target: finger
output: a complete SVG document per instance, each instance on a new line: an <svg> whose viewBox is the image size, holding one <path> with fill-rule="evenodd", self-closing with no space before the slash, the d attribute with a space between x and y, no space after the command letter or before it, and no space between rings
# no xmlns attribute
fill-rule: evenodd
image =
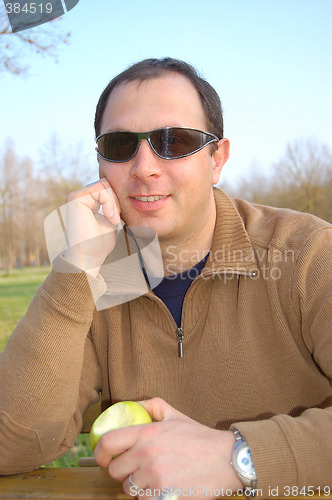
<svg viewBox="0 0 332 500"><path fill-rule="evenodd" d="M104 434L98 442L94 451L95 460L103 467L107 467L112 457L116 456L133 447L139 436L139 431L140 425L128 427L111 431Z"/></svg>
<svg viewBox="0 0 332 500"><path fill-rule="evenodd" d="M112 187L105 177L84 187L82 190L71 193L68 197L69 201L74 199L86 206L95 213L96 213L102 208L103 215L108 221L117 226L120 222L120 205L117 197Z"/></svg>
<svg viewBox="0 0 332 500"><path fill-rule="evenodd" d="M88 192L98 191L104 187L106 189L113 187L111 185L105 177L104 177L102 178L101 178L96 181L90 183L85 186L84 186L83 190L87 189L90 191Z"/></svg>
<svg viewBox="0 0 332 500"><path fill-rule="evenodd" d="M75 200L90 194L94 192L109 188L111 188L111 187L107 180L101 179L97 181L89 184L78 190L70 192L67 196L67 201L70 201Z"/></svg>
<svg viewBox="0 0 332 500"><path fill-rule="evenodd" d="M123 486L123 491L129 496L141 498L144 494L144 490L149 486L149 482L145 480L142 479L139 469L138 471L135 471L130 474L131 482L129 480L129 473L128 476L124 480L122 484Z"/></svg>
<svg viewBox="0 0 332 500"><path fill-rule="evenodd" d="M138 461L133 460L132 456L128 456L129 452L130 451L126 451L118 455L112 459L108 466L109 475L114 479L122 483L127 477L128 479L129 474L136 470L139 465Z"/></svg>
<svg viewBox="0 0 332 500"><path fill-rule="evenodd" d="M104 185L106 189L112 189L114 199L118 213L121 213L121 209L119 200L115 192L115 191L112 186L105 177L103 178L101 178L100 181Z"/></svg>
<svg viewBox="0 0 332 500"><path fill-rule="evenodd" d="M105 177L100 179L99 183L100 183L104 186L105 190L101 190L100 195L100 200L102 208L104 215L109 221L115 225L118 225L120 222L120 216L121 210L119 201L117 196L114 190L110 184Z"/></svg>
<svg viewBox="0 0 332 500"><path fill-rule="evenodd" d="M113 223L117 225L120 223L120 217L121 209L119 201L117 196L114 190L111 185L105 177L102 177L99 182L104 186L107 192L112 194L113 202L115 206L112 207L114 212L113 215L114 221L112 220ZM105 208L103 204L103 211L105 216L107 217L105 213ZM111 207L106 207L106 211L107 209Z"/></svg>
<svg viewBox="0 0 332 500"><path fill-rule="evenodd" d="M120 219L119 212L117 208L114 196L114 191L110 188L91 193L91 196L101 205L103 213L106 219L108 219L112 224L117 225L120 223Z"/></svg>

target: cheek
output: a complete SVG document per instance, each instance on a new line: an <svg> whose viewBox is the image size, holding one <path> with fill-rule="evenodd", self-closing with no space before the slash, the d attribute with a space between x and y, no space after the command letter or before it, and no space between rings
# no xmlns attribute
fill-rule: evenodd
<svg viewBox="0 0 332 500"><path fill-rule="evenodd" d="M190 183L191 185L197 174L196 173L198 167L193 161L193 157L189 156L178 160L174 160L174 164L170 159L170 167L167 172L169 178L172 183L178 187L189 187Z"/></svg>
<svg viewBox="0 0 332 500"><path fill-rule="evenodd" d="M100 177L105 177L109 180L116 177L117 173L117 169L116 168L117 164L100 159L99 164L99 173Z"/></svg>
<svg viewBox="0 0 332 500"><path fill-rule="evenodd" d="M186 157L182 159L182 163L172 171L172 178L178 187L182 187L186 191L190 191L194 192L198 189L201 190L207 187L211 187L212 185L213 169L210 156L203 153L207 153L203 150L195 155Z"/></svg>
<svg viewBox="0 0 332 500"><path fill-rule="evenodd" d="M100 158L98 162L99 166L99 177L101 178L106 177L105 172L104 164L105 164L104 160L100 160Z"/></svg>
<svg viewBox="0 0 332 500"><path fill-rule="evenodd" d="M122 164L118 164L107 162L103 160L99 162L99 174L100 178L105 177L112 187L116 193L122 191L124 187L127 183L128 179L127 180L128 175Z"/></svg>

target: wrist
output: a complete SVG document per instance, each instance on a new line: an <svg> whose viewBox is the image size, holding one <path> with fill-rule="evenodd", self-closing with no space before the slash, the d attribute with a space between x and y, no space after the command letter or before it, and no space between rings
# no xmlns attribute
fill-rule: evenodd
<svg viewBox="0 0 332 500"><path fill-rule="evenodd" d="M83 254L80 244L74 246L67 249L63 254L64 259L76 267L89 274L91 275L96 278L104 261L104 259L100 256L95 256L87 255Z"/></svg>

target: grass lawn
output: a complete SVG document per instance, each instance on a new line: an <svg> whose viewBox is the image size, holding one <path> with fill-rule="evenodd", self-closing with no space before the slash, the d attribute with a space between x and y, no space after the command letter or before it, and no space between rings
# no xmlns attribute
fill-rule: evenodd
<svg viewBox="0 0 332 500"><path fill-rule="evenodd" d="M2 351L8 338L19 321L23 316L38 287L44 280L50 271L50 267L42 267L38 268L29 268L15 269L12 275L5 275L3 271L0 271L0 351Z"/></svg>
<svg viewBox="0 0 332 500"><path fill-rule="evenodd" d="M50 267L29 268L15 269L12 275L8 276L4 272L0 270L0 352L2 352L10 335L19 321L24 315L38 287L44 280L50 271ZM76 466L79 457L92 455L92 451L88 443L88 435L81 435L78 437L73 448L64 456L47 465L49 467L69 467Z"/></svg>

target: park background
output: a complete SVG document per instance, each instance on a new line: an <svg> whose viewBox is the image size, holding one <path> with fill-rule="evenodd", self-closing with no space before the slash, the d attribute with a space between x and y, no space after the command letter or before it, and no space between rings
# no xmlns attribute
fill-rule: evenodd
<svg viewBox="0 0 332 500"><path fill-rule="evenodd" d="M207 3L196 0L170 0L166 2L128 0L124 3L111 0L80 0L77 6L56 21L14 34L8 32L8 20L0 0L0 133L0 268L10 275L16 267L48 265L43 228L44 217L64 202L66 193L96 179L98 171L95 150L93 125L95 106L102 91L112 77L129 65L144 58L169 56L189 61L215 87L221 97L225 119L225 136L231 140L231 155L222 172L219 185L229 194L260 203L291 208L312 213L332 222L331 188L332 184L331 150L332 146L332 0L212 0Z"/></svg>
<svg viewBox="0 0 332 500"><path fill-rule="evenodd" d="M225 136L231 140L231 155L222 172L219 184L228 194L259 203L285 207L312 213L332 223L332 29L332 0L211 0L207 2L196 0L169 0L163 3L153 0L117 2L113 0L80 0L77 6L58 20L12 35L4 9L4 2L0 0L0 352L32 299L37 287L47 275L50 269L45 243L43 225L45 216L65 202L66 193L98 178L93 125L95 106L102 91L111 78L131 64L145 58L170 56L191 62L215 88L221 97L225 121ZM84 437L80 437L72 451L53 465L76 465L78 456L92 454Z"/></svg>

